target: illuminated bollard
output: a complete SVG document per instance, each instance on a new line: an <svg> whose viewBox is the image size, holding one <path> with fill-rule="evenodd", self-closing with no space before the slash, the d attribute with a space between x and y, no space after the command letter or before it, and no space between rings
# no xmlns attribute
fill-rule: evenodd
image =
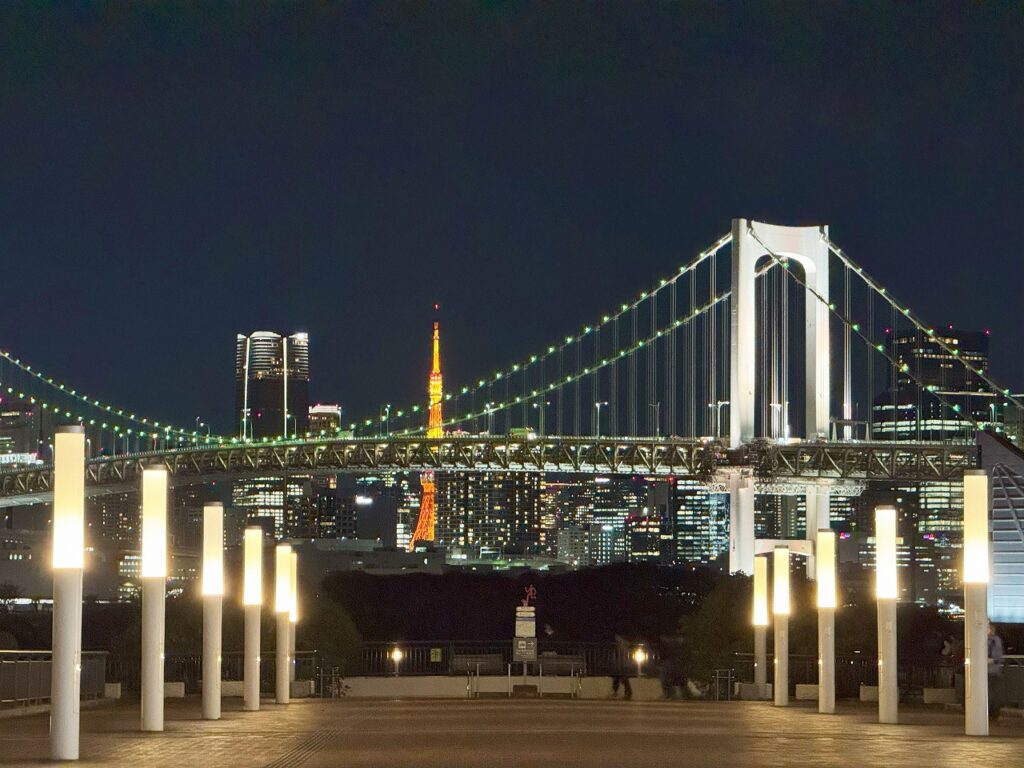
<svg viewBox="0 0 1024 768"><path fill-rule="evenodd" d="M883 506L875 510L877 624L878 640L878 711L879 723L898 723L898 670L896 625L898 589L897 580L897 535L896 512L895 507Z"/></svg>
<svg viewBox="0 0 1024 768"><path fill-rule="evenodd" d="M218 503L204 505L203 518L203 551L202 594L203 608L202 719L218 720L221 716L222 612L224 586L223 569L223 505Z"/></svg>
<svg viewBox="0 0 1024 768"><path fill-rule="evenodd" d="M247 527L244 532L244 564L243 591L244 617L243 706L246 711L257 711L260 707L260 630L261 618L262 584L263 532L262 527Z"/></svg>
<svg viewBox="0 0 1024 768"><path fill-rule="evenodd" d="M773 601L775 660L774 685L774 705L779 706L787 706L789 701L788 686L789 682L788 665L788 628L790 609L790 592L789 549L785 546L776 546L773 555Z"/></svg>
<svg viewBox="0 0 1024 768"><path fill-rule="evenodd" d="M275 570L276 655L275 674L276 703L281 704L288 704L290 700L290 672L291 619L290 621L292 591L291 586L292 560L292 550L290 545L280 544L276 547Z"/></svg>
<svg viewBox="0 0 1024 768"><path fill-rule="evenodd" d="M53 593L50 734L51 756L54 760L75 760L79 759L81 646L82 624L82 576L84 564L84 503L85 441L84 428L80 426L57 427L54 444L54 481L52 563L54 579Z"/></svg>
<svg viewBox="0 0 1024 768"><path fill-rule="evenodd" d="M769 622L768 605L768 564L766 556L758 556L754 558L753 605L754 649L754 682L759 688L758 696L763 696L767 680L767 658L766 635Z"/></svg>
<svg viewBox="0 0 1024 768"><path fill-rule="evenodd" d="M820 713L835 713L835 642L834 633L837 598L836 589L836 535L830 528L817 531L816 552L816 571L818 622L819 671L818 684L818 708Z"/></svg>
<svg viewBox="0 0 1024 768"><path fill-rule="evenodd" d="M987 587L990 576L989 535L989 489L988 476L984 470L966 470L964 474L964 563L965 631L964 647L965 663L965 734L970 735L989 735L988 638Z"/></svg>
<svg viewBox="0 0 1024 768"><path fill-rule="evenodd" d="M290 617L290 636L289 653L291 661L289 668L289 678L292 683L296 678L296 629L299 616L298 613L298 552L293 550L292 553L292 562L291 583L292 589Z"/></svg>
<svg viewBox="0 0 1024 768"><path fill-rule="evenodd" d="M167 552L166 514L167 510L167 471L163 466L147 468L143 471L142 488L142 561L141 565L142 597L141 698L141 730L146 731L162 731L164 727L164 661Z"/></svg>

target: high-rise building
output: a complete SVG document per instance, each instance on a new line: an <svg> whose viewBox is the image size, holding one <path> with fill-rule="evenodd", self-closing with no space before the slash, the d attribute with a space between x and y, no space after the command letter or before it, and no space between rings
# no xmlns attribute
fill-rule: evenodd
<svg viewBox="0 0 1024 768"><path fill-rule="evenodd" d="M692 479L676 478L674 490L674 509L671 516L671 536L673 544L672 563L712 565L728 552L729 498L727 494L711 493L704 484Z"/></svg>
<svg viewBox="0 0 1024 768"><path fill-rule="evenodd" d="M997 412L1002 400L994 396L975 371L985 372L988 368L988 333L957 330L950 327L930 334L920 330L902 331L891 336L886 347L896 363L892 379L884 392L875 398L872 413L872 438L878 440L922 440L971 439L974 428L970 420L984 425L996 423L1000 418ZM941 346L940 342L957 353L953 355Z"/></svg>
<svg viewBox="0 0 1024 768"><path fill-rule="evenodd" d="M481 558L494 557L507 553L536 554L540 552L540 475L536 473L514 472L463 472L438 475L436 543L470 552Z"/></svg>
<svg viewBox="0 0 1024 768"><path fill-rule="evenodd" d="M238 333L236 340L236 412L239 436L244 439L305 435L309 428L309 341L307 333L296 333L286 337L274 332L257 331L247 336Z"/></svg>
<svg viewBox="0 0 1024 768"><path fill-rule="evenodd" d="M38 407L24 401L4 395L0 395L0 465L29 463L34 460L39 450L40 430Z"/></svg>
<svg viewBox="0 0 1024 768"><path fill-rule="evenodd" d="M303 510L308 502L306 493L311 476L305 475L268 475L234 482L232 490L232 505L244 511L249 525L263 525L268 534L278 539L289 537L291 527L295 525Z"/></svg>
<svg viewBox="0 0 1024 768"><path fill-rule="evenodd" d="M333 436L341 429L341 406L334 404L318 404L309 407L308 416L308 431L311 436Z"/></svg>

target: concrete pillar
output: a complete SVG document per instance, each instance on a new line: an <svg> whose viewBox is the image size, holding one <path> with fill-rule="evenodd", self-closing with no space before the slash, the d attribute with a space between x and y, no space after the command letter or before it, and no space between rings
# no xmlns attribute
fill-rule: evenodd
<svg viewBox="0 0 1024 768"><path fill-rule="evenodd" d="M730 446L736 447L755 438L756 338L755 270L766 254L765 245L780 257L797 261L804 270L806 283L827 303L829 299L829 253L821 235L827 236L827 227L784 227L734 218L732 229L732 287L730 355ZM828 307L808 290L805 302L807 438L828 437L830 392Z"/></svg>
<svg viewBox="0 0 1024 768"><path fill-rule="evenodd" d="M988 476L984 470L967 470L964 477L964 583L965 607L965 734L983 736L989 734L988 645L988 583L990 576L989 512L990 505Z"/></svg>
<svg viewBox="0 0 1024 768"><path fill-rule="evenodd" d="M222 615L223 605L223 506L219 503L205 505L203 515L204 528L203 547L202 598L203 602L202 717L209 720L218 720L221 716Z"/></svg>
<svg viewBox="0 0 1024 768"><path fill-rule="evenodd" d="M898 592L897 579L897 539L896 510L892 507L877 507L876 512L875 534L876 542L876 576L878 655L878 698L880 723L898 723L898 682L897 633L896 629Z"/></svg>
<svg viewBox="0 0 1024 768"><path fill-rule="evenodd" d="M293 620L289 622L290 628L289 657L290 658L289 671L289 678L290 682L294 682L296 679L296 660L295 656L296 646L296 624Z"/></svg>
<svg viewBox="0 0 1024 768"><path fill-rule="evenodd" d="M167 470L160 465L144 469L142 483L142 542L141 565L142 597L141 658L141 730L156 732L164 730L164 676L165 610L167 566Z"/></svg>
<svg viewBox="0 0 1024 768"><path fill-rule="evenodd" d="M276 625L275 662L275 683L276 703L281 704L288 704L290 700L290 671L291 621L290 617L292 593L291 581L292 567L292 550L290 545L280 544L276 547L275 560L275 603Z"/></svg>
<svg viewBox="0 0 1024 768"><path fill-rule="evenodd" d="M730 573L739 573L752 574L754 566L755 534L754 494L755 490L753 479L735 475L730 480Z"/></svg>
<svg viewBox="0 0 1024 768"><path fill-rule="evenodd" d="M789 702L789 675L788 671L789 651L788 627L790 610L790 599L789 548L784 546L779 546L774 549L773 562L773 603L775 667L774 676L774 705L779 706L787 706Z"/></svg>
<svg viewBox="0 0 1024 768"><path fill-rule="evenodd" d="M85 441L84 428L80 426L57 427L54 444L54 480L52 560L53 574L50 745L51 757L55 760L79 760L80 726L80 692L82 613L82 576L84 564L84 503Z"/></svg>
<svg viewBox="0 0 1024 768"><path fill-rule="evenodd" d="M830 529L818 530L816 547L818 626L819 669L818 686L818 707L820 713L830 714L835 712L835 644L834 631L837 600L836 587L836 550L835 533Z"/></svg>
<svg viewBox="0 0 1024 768"><path fill-rule="evenodd" d="M262 585L263 529L257 526L250 526L244 530L244 582L243 599L244 607L243 706L246 711L257 711L260 707L260 627L261 621Z"/></svg>
<svg viewBox="0 0 1024 768"><path fill-rule="evenodd" d="M763 696L767 679L767 669L766 636L769 621L768 598L768 567L767 556L755 557L753 577L753 614L754 636L754 683L759 686L759 696Z"/></svg>

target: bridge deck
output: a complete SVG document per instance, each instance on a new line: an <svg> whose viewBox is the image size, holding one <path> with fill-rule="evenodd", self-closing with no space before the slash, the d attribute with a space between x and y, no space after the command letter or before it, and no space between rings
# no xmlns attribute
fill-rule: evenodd
<svg viewBox="0 0 1024 768"><path fill-rule="evenodd" d="M901 709L902 725L877 725L875 707L857 704L841 705L837 716L821 716L811 707L776 708L767 703L521 701L297 701L285 708L266 703L259 713L241 713L240 704L227 700L222 721L200 722L198 701L168 702L166 732L158 734L139 734L136 706L104 707L83 712L81 760L84 765L125 765L170 768L191 764L212 768L246 768L301 765L306 768L415 766L419 768L449 768L453 766L564 766L658 768L671 765L772 767L780 765L823 766L1018 765L1024 750L1024 724L995 724L989 739L973 739L962 736L962 716L913 708ZM8 765L42 765L48 753L47 716L0 720L0 763Z"/></svg>

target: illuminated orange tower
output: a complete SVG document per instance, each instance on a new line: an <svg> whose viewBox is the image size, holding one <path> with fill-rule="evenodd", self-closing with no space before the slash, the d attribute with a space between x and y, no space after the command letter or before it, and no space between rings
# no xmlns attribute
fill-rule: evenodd
<svg viewBox="0 0 1024 768"><path fill-rule="evenodd" d="M439 438L443 436L442 417L443 384L440 363L439 334L439 322L435 320L433 328L433 356L432 367L428 382L429 407L427 433L427 438ZM419 515L415 531L409 545L410 552L415 546L416 542L434 542L436 515L435 507L436 501L436 486L433 471L426 471L421 474L422 495Z"/></svg>

